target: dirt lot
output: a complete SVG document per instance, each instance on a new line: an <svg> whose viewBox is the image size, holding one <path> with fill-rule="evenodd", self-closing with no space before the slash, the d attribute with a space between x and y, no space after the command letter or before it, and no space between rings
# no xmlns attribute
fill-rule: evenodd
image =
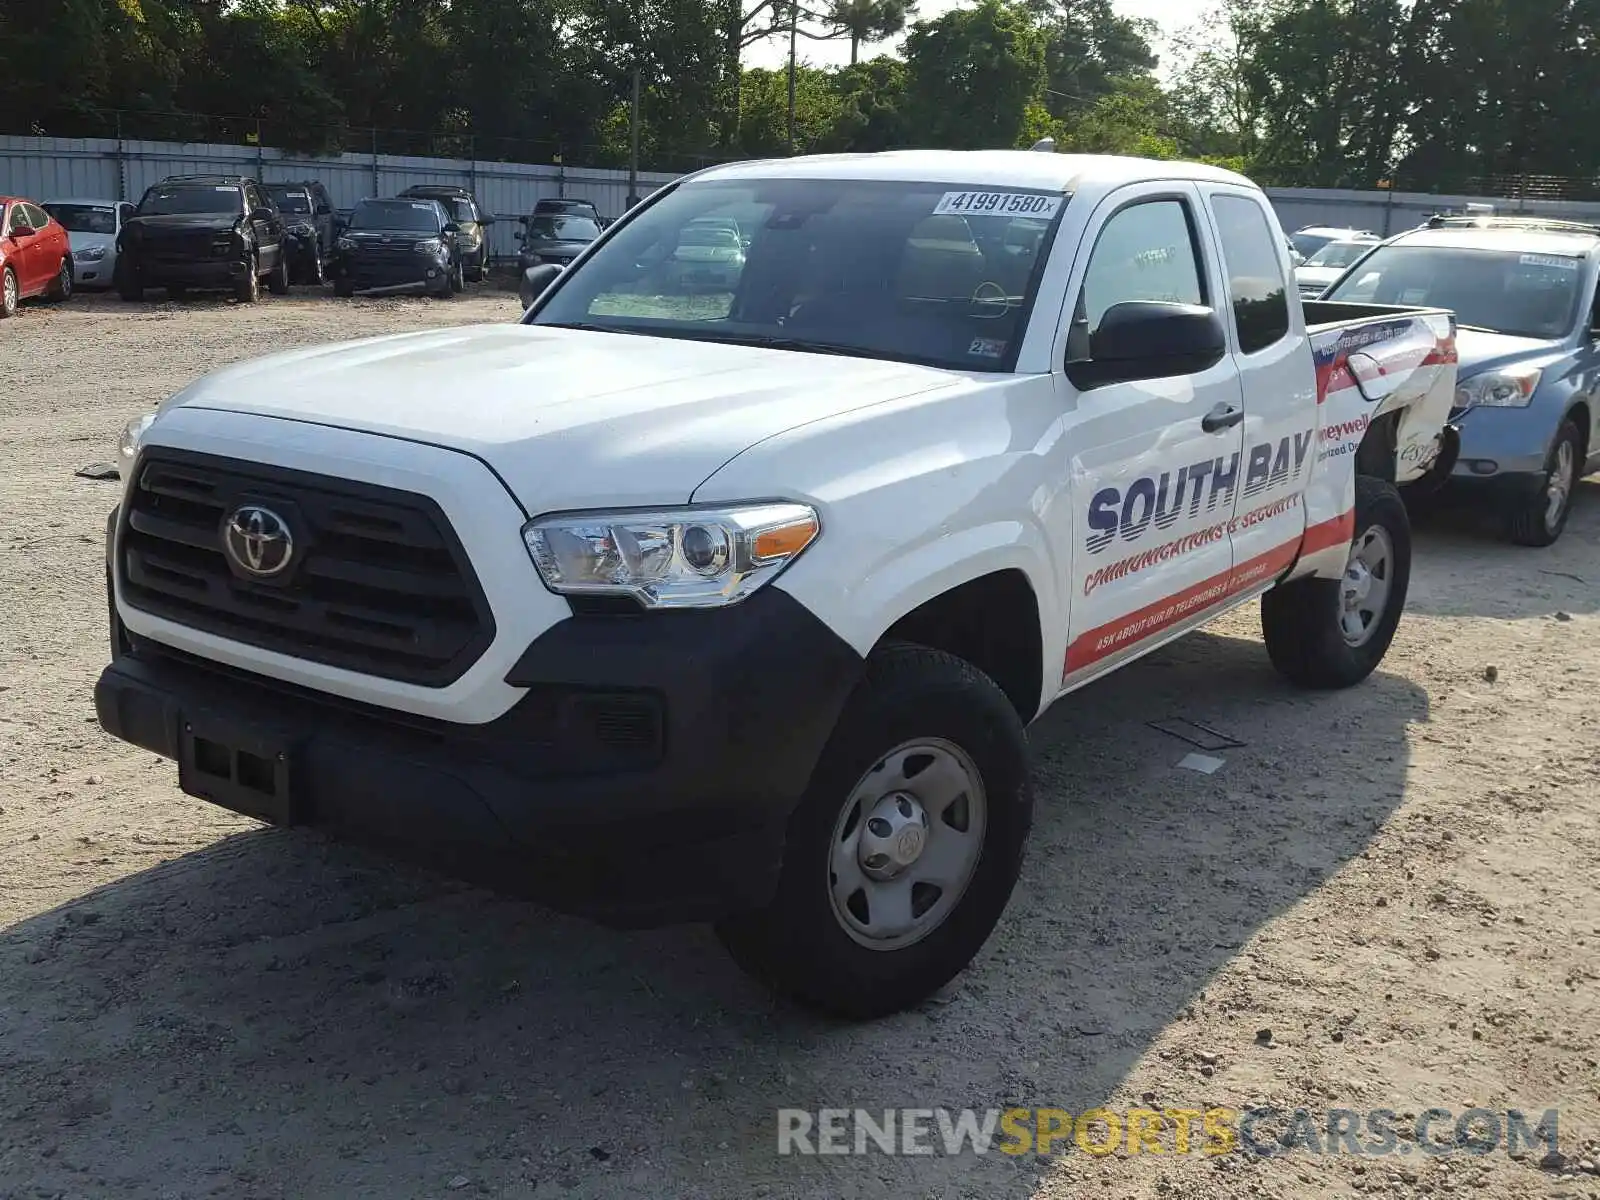
<svg viewBox="0 0 1600 1200"><path fill-rule="evenodd" d="M451 884L300 833L269 831L180 795L171 765L109 739L93 722L90 688L106 657L101 531L117 485L75 478L77 467L110 457L120 425L201 372L272 348L431 324L512 319L516 302L500 293L448 301L269 298L248 313L221 301L132 306L94 297L0 323L0 1172L0 1196L425 1197L1286 1197L1366 1194L1600 1197L1600 813L1600 485L1586 484L1570 532L1549 552L1517 550L1461 520L1423 530L1411 610L1381 674L1348 694L1297 695L1274 677L1248 610L1060 704L1033 731L1040 790L1036 840L1007 921L973 969L925 1010L865 1027L836 1027L777 1006L737 974L702 928L622 936ZM777 1107L1247 1106L1312 1109L1559 1109L1564 1164L1542 1155L1222 1156L776 1157ZM1188 748L1143 723L1181 714L1247 741L1209 778L1174 767Z"/></svg>

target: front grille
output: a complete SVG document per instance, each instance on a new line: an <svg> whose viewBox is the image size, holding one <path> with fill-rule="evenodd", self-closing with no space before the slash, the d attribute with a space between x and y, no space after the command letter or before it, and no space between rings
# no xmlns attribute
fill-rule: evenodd
<svg viewBox="0 0 1600 1200"><path fill-rule="evenodd" d="M493 616L464 551L438 506L424 496L337 479L163 448L152 448L140 459L136 484L124 505L118 563L124 598L132 607L203 631L307 660L388 679L438 687L458 679L494 639ZM224 521L245 502L263 505L285 518L297 549L283 579L252 579L231 565L223 544Z"/></svg>

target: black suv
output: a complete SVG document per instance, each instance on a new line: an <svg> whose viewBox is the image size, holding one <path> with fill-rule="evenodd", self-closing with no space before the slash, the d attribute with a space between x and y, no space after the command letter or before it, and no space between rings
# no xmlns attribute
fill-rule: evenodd
<svg viewBox="0 0 1600 1200"><path fill-rule="evenodd" d="M324 282L327 262L333 253L336 237L334 208L326 188L318 181L268 183L265 188L285 221L290 276L293 282L319 285Z"/></svg>
<svg viewBox="0 0 1600 1200"><path fill-rule="evenodd" d="M432 199L442 204L453 223L459 227L458 239L466 280L479 281L487 277L491 258L487 228L495 222L469 189L455 185L415 185L399 193L400 198Z"/></svg>
<svg viewBox="0 0 1600 1200"><path fill-rule="evenodd" d="M523 270L547 263L565 267L593 241L600 236L601 228L597 220L585 213L574 212L562 213L535 213L529 217L520 219L525 229L517 231L516 236L522 244L518 254L519 268Z"/></svg>
<svg viewBox="0 0 1600 1200"><path fill-rule="evenodd" d="M263 278L274 295L288 293L289 279L283 219L258 180L239 176L171 176L146 190L133 216L124 222L118 237L115 285L123 300L140 300L146 287L164 287L173 298L181 297L188 288L232 289L239 302L255 302Z"/></svg>
<svg viewBox="0 0 1600 1200"><path fill-rule="evenodd" d="M439 201L429 198L404 197L389 199L364 199L355 206L343 234L339 237L332 269L336 296L347 297L358 291L380 290L389 291L418 289L439 297L450 297L464 286L459 227Z"/></svg>

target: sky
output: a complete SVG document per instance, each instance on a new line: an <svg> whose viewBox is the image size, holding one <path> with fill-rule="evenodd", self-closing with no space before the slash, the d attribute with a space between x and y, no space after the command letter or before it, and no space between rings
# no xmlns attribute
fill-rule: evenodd
<svg viewBox="0 0 1600 1200"><path fill-rule="evenodd" d="M1113 7L1123 16L1154 20L1168 33L1192 22L1201 6L1194 0L1113 0ZM798 41L800 60L819 66L845 65L849 60L849 40L829 42L812 41L802 37ZM747 66L775 69L787 64L787 37L779 37L747 49L743 59ZM931 19L958 5L958 0L919 0L916 19ZM890 51L900 39L896 38L887 43L863 48L863 59Z"/></svg>

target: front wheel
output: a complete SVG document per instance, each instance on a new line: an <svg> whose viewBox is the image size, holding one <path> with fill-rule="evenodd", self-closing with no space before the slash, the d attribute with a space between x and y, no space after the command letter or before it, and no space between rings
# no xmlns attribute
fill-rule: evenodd
<svg viewBox="0 0 1600 1200"><path fill-rule="evenodd" d="M1583 462L1582 437L1576 424L1568 419L1560 427L1547 459L1543 486L1519 502L1507 515L1507 532L1512 541L1524 546L1543 547L1553 544L1561 535L1570 513L1571 503Z"/></svg>
<svg viewBox="0 0 1600 1200"><path fill-rule="evenodd" d="M280 252L276 266L268 277L268 289L272 294L281 296L289 294L291 285L288 258L285 253Z"/></svg>
<svg viewBox="0 0 1600 1200"><path fill-rule="evenodd" d="M119 296L123 301L132 302L142 301L144 291L137 267L127 256L120 257L114 269L114 283Z"/></svg>
<svg viewBox="0 0 1600 1200"><path fill-rule="evenodd" d="M1391 484L1369 476L1357 476L1353 539L1341 579L1306 578L1273 588L1262 596L1261 613L1264 640L1273 665L1292 682L1315 688L1347 688L1366 678L1381 662L1394 636L1405 605L1412 558L1410 521L1398 490Z"/></svg>
<svg viewBox="0 0 1600 1200"><path fill-rule="evenodd" d="M16 273L12 267L6 266L0 273L0 319L13 317L18 311L20 304L20 290Z"/></svg>
<svg viewBox="0 0 1600 1200"><path fill-rule="evenodd" d="M998 923L1018 877L1032 814L1025 734L1017 713L998 686L969 663L942 652L910 644L893 644L873 653L788 824L784 860L775 897L765 908L722 921L717 934L741 968L767 985L809 1007L849 1018L869 1018L907 1009L937 990L967 966Z"/></svg>

